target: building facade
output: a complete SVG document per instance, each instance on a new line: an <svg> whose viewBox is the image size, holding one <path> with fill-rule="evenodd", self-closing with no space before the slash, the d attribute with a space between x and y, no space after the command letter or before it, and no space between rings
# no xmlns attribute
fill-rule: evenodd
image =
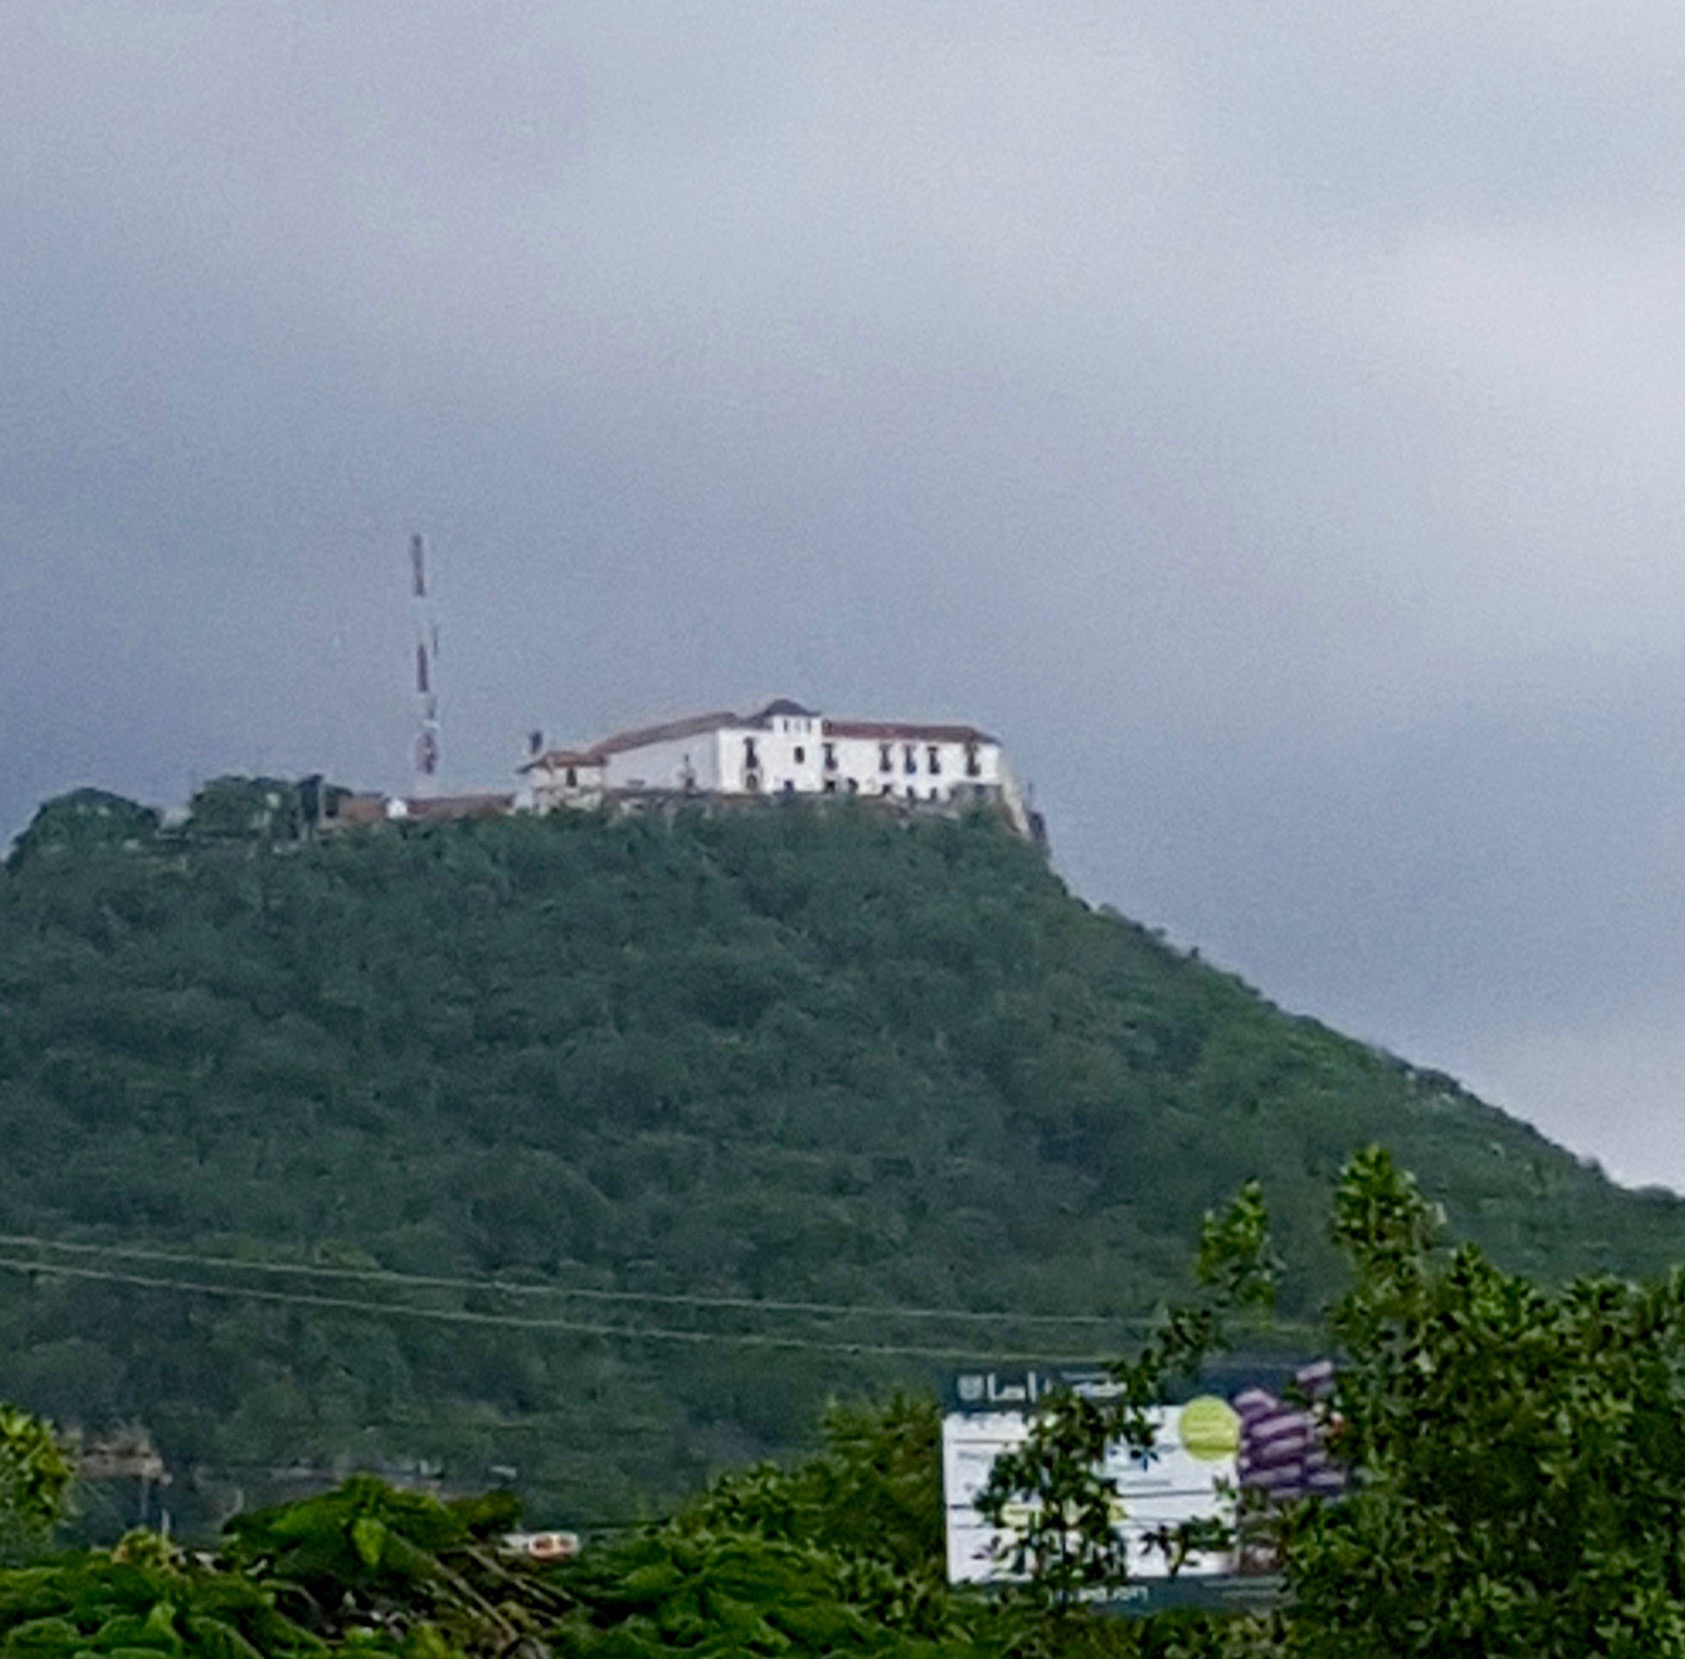
<svg viewBox="0 0 1685 1659"><path fill-rule="evenodd" d="M898 806L952 811L971 806L995 806L1023 833L1033 834L1034 825L996 739L972 726L833 719L785 698L747 716L720 711L620 733L583 748L545 749L540 741L521 770L521 805L540 812L642 796L831 796L864 798Z"/></svg>

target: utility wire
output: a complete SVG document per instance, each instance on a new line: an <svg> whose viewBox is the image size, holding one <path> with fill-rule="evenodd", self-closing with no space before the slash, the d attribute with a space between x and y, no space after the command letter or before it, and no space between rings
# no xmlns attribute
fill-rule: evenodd
<svg viewBox="0 0 1685 1659"><path fill-rule="evenodd" d="M299 1482L314 1481L337 1483L344 1478L344 1472L336 1468L298 1465L290 1466L255 1464L208 1464L196 1462L192 1467L196 1476L233 1483L254 1475ZM557 1529L580 1533L651 1530L665 1526L679 1518L676 1513L642 1518L589 1519L564 1517L565 1525Z"/></svg>
<svg viewBox="0 0 1685 1659"><path fill-rule="evenodd" d="M0 1234L0 1248L26 1248L218 1269L521 1296L550 1296L610 1303L628 1302L774 1313L1055 1327L1089 1326L1110 1329L1152 1329L1159 1322L1147 1317L1082 1314L1031 1314L936 1307L836 1303L687 1293L620 1290L536 1284L488 1278L428 1276L395 1270L253 1260L142 1247L63 1241L28 1235Z"/></svg>
<svg viewBox="0 0 1685 1659"><path fill-rule="evenodd" d="M698 1345L717 1344L790 1350L808 1350L860 1356L962 1360L980 1363L1104 1364L1109 1356L1065 1356L1034 1352L984 1352L979 1349L838 1341L763 1333L724 1333L487 1313L464 1309L434 1309L344 1297L251 1288L165 1278L57 1263L0 1258L0 1271L111 1283L190 1295L349 1311L466 1325Z"/></svg>

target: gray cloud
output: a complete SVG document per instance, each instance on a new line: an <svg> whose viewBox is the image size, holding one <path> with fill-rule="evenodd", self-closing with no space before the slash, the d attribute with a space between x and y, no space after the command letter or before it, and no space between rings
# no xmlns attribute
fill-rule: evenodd
<svg viewBox="0 0 1685 1659"><path fill-rule="evenodd" d="M169 799L212 771L261 766L399 784L407 736L402 541L414 523L434 534L446 631L447 765L457 781L497 781L529 725L580 736L642 716L788 691L839 709L968 715L1002 730L1051 811L1061 864L1078 886L1239 967L1277 998L1456 1071L1629 1177L1685 1182L1669 1007L1685 981L1678 938L1685 568L1674 549L1685 500L1685 215L1679 189L1685 14L1660 4L1337 7L1309 0L1263 6L896 4L273 4L15 2L0 17L0 621L0 822L16 827L41 795L85 780Z"/></svg>

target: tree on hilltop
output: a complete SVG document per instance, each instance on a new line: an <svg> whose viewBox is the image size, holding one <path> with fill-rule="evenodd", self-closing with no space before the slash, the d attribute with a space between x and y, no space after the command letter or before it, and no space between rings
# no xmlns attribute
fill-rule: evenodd
<svg viewBox="0 0 1685 1659"><path fill-rule="evenodd" d="M14 872L38 860L82 854L98 850L134 849L148 843L157 833L161 817L157 811L116 794L94 788L81 788L44 802L27 828L18 838L5 863Z"/></svg>

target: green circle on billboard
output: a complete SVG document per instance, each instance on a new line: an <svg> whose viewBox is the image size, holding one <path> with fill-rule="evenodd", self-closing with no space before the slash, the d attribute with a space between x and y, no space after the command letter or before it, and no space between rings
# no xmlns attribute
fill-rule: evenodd
<svg viewBox="0 0 1685 1659"><path fill-rule="evenodd" d="M1216 1396L1206 1395L1188 1402L1182 1409L1178 1424L1178 1433L1184 1449L1197 1460L1207 1462L1221 1461L1235 1456L1240 1446L1241 1419L1226 1401Z"/></svg>

